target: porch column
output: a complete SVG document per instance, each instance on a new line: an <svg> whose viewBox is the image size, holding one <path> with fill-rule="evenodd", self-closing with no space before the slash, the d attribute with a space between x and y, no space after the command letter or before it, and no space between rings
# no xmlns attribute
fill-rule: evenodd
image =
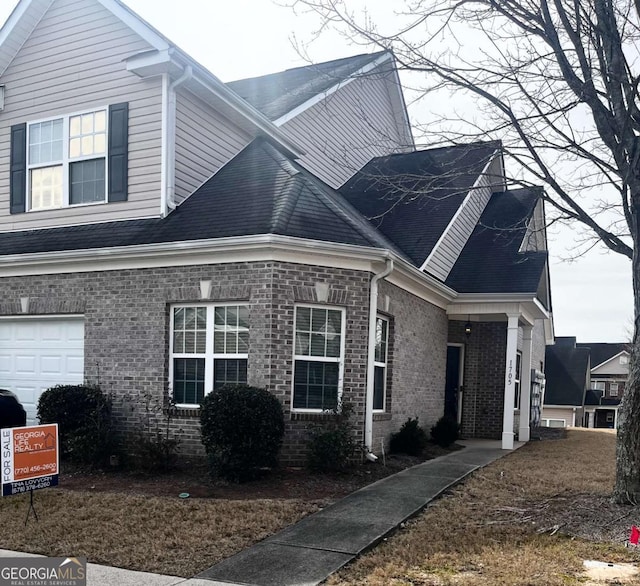
<svg viewBox="0 0 640 586"><path fill-rule="evenodd" d="M505 374L504 395L503 429L502 436L502 449L507 450L512 450L514 446L514 385L518 335L518 326L519 314L513 315L509 314L508 319Z"/></svg>
<svg viewBox="0 0 640 586"><path fill-rule="evenodd" d="M519 441L526 442L530 440L530 423L531 401L531 379L532 357L532 326L523 326L523 335L522 358L520 380L520 404Z"/></svg>

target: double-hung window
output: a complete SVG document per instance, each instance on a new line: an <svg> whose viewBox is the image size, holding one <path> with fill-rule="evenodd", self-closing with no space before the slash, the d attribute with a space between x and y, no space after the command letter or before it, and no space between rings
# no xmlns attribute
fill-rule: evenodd
<svg viewBox="0 0 640 586"><path fill-rule="evenodd" d="M374 370L374 384L373 411L384 411L386 406L387 359L388 351L388 320L378 315L376 320Z"/></svg>
<svg viewBox="0 0 640 586"><path fill-rule="evenodd" d="M28 124L27 151L29 210L51 209L71 205L106 202L107 198L107 183L106 179L108 118L107 108Z"/></svg>
<svg viewBox="0 0 640 586"><path fill-rule="evenodd" d="M227 384L247 383L248 337L249 339L248 306L234 304L216 305L182 305L173 307L171 313L171 347L170 378L175 404L198 406L207 392Z"/></svg>
<svg viewBox="0 0 640 586"><path fill-rule="evenodd" d="M619 384L616 382L611 382L609 388L609 396L613 397L617 397L618 395L619 388Z"/></svg>
<svg viewBox="0 0 640 586"><path fill-rule="evenodd" d="M295 355L293 393L293 410L328 410L338 408L341 396L344 343L344 311L340 309L330 309L325 307L305 306L297 306L295 310Z"/></svg>
<svg viewBox="0 0 640 586"><path fill-rule="evenodd" d="M605 391L606 385L605 381L596 380L592 380L591 383L591 388L592 390Z"/></svg>

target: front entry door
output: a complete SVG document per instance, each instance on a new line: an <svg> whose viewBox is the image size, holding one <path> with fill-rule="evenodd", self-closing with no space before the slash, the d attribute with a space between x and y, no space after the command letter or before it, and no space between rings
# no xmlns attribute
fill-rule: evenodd
<svg viewBox="0 0 640 586"><path fill-rule="evenodd" d="M461 417L459 399L462 369L462 346L448 345L447 350L446 375L444 415L460 422Z"/></svg>

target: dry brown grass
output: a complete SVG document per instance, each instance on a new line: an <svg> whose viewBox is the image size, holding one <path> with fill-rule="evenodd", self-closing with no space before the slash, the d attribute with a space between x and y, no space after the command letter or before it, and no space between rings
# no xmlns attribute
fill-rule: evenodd
<svg viewBox="0 0 640 586"><path fill-rule="evenodd" d="M304 515L317 510L318 505L298 500L227 500L162 498L109 493L96 493L51 489L35 493L34 503L41 521L35 523L32 515L26 528L24 524L29 498L21 496L0 499L0 548L56 556L85 556L92 562L132 569L189 577L296 521Z"/></svg>
<svg viewBox="0 0 640 586"><path fill-rule="evenodd" d="M546 586L584 584L583 560L590 559L618 562L640 560L639 551L625 549L622 543L598 542L567 536L556 520L560 518L567 527L575 517L581 515L584 503L606 498L614 486L615 436L609 432L576 430L569 432L567 439L531 443L478 472L411 522L406 528L329 580L329 584L414 585L535 585ZM640 511L625 509L629 516L619 521L627 526L640 523Z"/></svg>

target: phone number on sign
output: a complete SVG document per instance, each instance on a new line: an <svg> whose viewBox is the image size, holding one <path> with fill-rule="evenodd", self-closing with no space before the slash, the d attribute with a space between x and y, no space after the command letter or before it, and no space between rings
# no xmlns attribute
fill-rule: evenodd
<svg viewBox="0 0 640 586"><path fill-rule="evenodd" d="M36 465L29 467L24 467L16 468L15 471L16 475L28 474L39 473L39 472L48 473L55 472L58 466L54 463L48 463L46 464Z"/></svg>

